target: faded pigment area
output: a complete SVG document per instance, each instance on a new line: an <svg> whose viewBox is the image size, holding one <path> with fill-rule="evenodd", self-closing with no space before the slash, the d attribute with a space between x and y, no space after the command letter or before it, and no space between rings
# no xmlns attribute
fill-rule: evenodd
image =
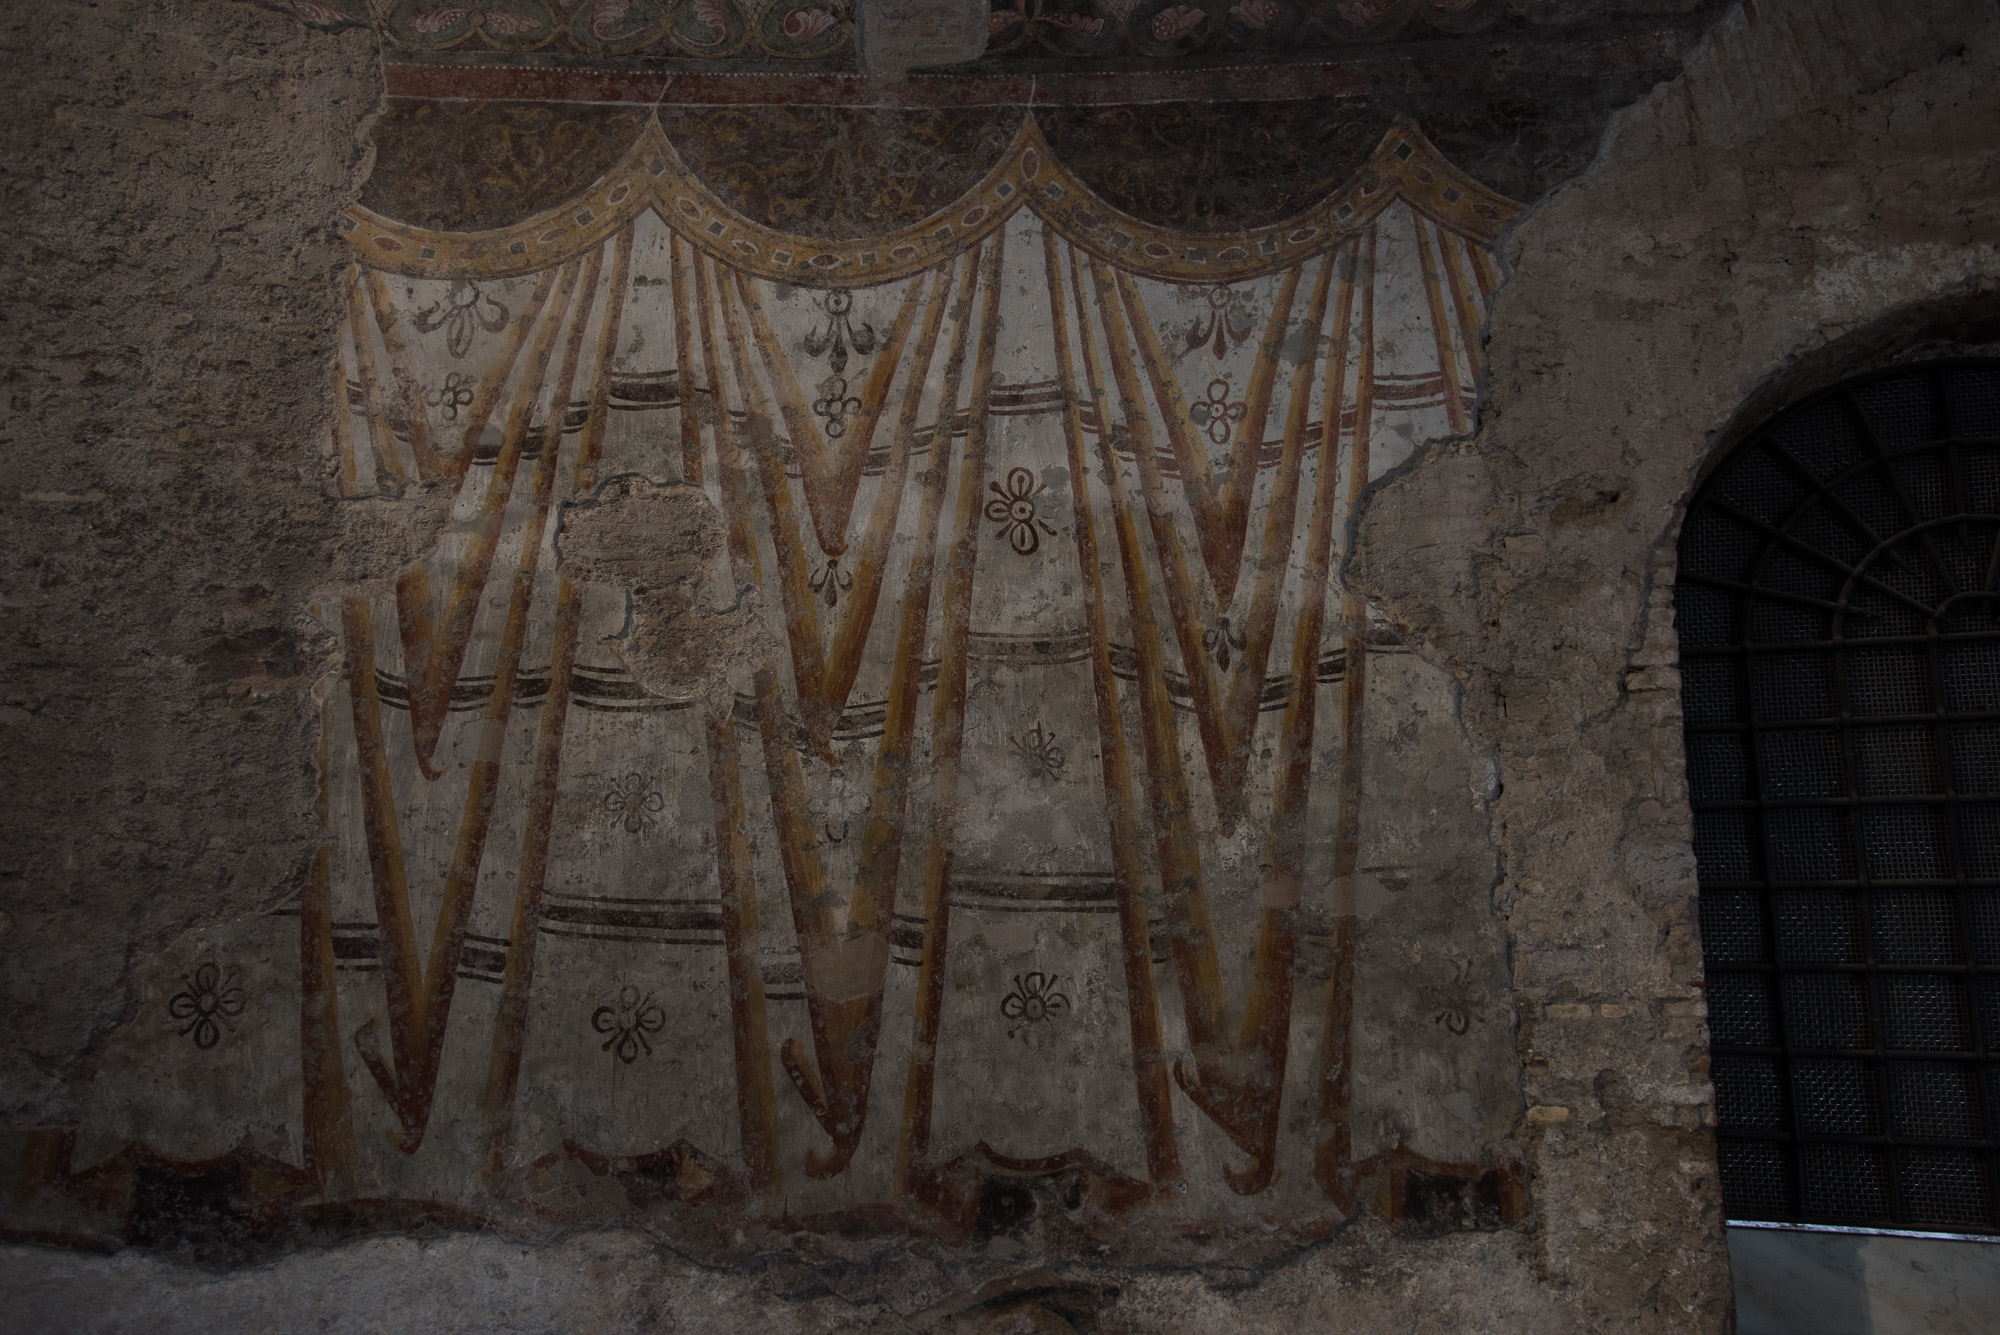
<svg viewBox="0 0 2000 1335"><path fill-rule="evenodd" d="M150 1183L170 1175L293 1230L428 1217L518 1230L641 1220L701 1247L754 1255L749 1226L896 1231L953 1243L1043 1217L1106 1257L1242 1264L1279 1258L1349 1222L1364 1202L1426 1229L1502 1226L1526 1211L1504 950L1491 907L1490 766L1466 744L1454 682L1414 657L1330 571L1356 495L1430 438L1467 428L1497 231L1519 207L1463 176L1409 123L1388 130L1354 183L1265 228L1210 233L1142 221L1097 202L1030 120L966 193L909 226L834 242L763 226L717 197L657 120L583 194L500 232L441 232L354 209L336 417L325 446L343 500L403 516L425 547L390 580L314 599L307 612L341 648L312 750L326 840L297 893L259 916L189 932L143 971L139 1015L112 1036L60 1174L33 1187L53 1226L116 1239L175 1226L148 1216Z"/></svg>
<svg viewBox="0 0 2000 1335"><path fill-rule="evenodd" d="M1465 56L1460 32L1561 26L1563 5L1340 4L1313 32L1436 44L1352 99L888 106L547 99L549 67L505 64L542 41L570 62L730 39L736 79L849 68L847 9L473 4L446 22L337 4L253 6L54 8L8 20L34 113L9 122L9 339L7 656L6 1069L0 1186L7 1329L1268 1330L1722 1331L1730 1327L1670 598L1679 513L1712 451L1805 387L1992 318L2000 26L1989 6L1768 0L1605 74L1606 86L1685 68L1613 118L1587 171L1549 193L1603 98L1412 92ZM1278 43L1290 10L1248 0L1227 18L1170 6L1087 33L1028 8L990 21L982 77L1037 49L1101 74L1129 49L1218 58Z"/></svg>

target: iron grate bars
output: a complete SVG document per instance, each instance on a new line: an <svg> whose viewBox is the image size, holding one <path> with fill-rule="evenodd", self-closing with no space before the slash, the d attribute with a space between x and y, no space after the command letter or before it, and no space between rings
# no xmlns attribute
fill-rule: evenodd
<svg viewBox="0 0 2000 1335"><path fill-rule="evenodd" d="M1735 449L1693 499L1680 542L1676 600L1723 1190L1731 1218L2000 1233L2000 605L2000 358L1917 363L1844 382L1785 412Z"/></svg>

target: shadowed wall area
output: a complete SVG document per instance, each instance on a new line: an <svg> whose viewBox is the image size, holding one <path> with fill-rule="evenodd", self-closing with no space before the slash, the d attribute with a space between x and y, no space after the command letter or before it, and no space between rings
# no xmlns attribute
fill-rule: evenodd
<svg viewBox="0 0 2000 1335"><path fill-rule="evenodd" d="M995 7L982 57L890 81L868 76L848 5L501 1L449 6L328 3L44 8L6 20L26 110L7 127L8 294L7 834L0 930L8 1003L0 1176L7 1329L1206 1330L1728 1330L1734 1309L1717 1152L1673 606L1680 515L1712 459L1773 412L1849 372L1995 341L1999 19L1977 4L1570 5L1509 0Z"/></svg>

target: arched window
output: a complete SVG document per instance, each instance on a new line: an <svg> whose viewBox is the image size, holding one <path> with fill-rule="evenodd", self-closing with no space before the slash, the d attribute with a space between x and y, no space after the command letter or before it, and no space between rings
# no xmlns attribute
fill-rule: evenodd
<svg viewBox="0 0 2000 1335"><path fill-rule="evenodd" d="M2000 358L1911 363L1842 383L1788 410L1739 445L1693 499L1680 542L1677 596L1688 777L1694 819L1723 1193L1730 1218L1969 1232L2000 1230L2000 583Z"/></svg>

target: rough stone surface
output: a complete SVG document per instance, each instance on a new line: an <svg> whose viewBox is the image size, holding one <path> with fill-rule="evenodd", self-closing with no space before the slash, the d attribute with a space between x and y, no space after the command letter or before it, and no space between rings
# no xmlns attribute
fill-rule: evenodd
<svg viewBox="0 0 2000 1335"><path fill-rule="evenodd" d="M1680 512L1706 459L1786 399L1898 349L1941 316L1992 318L1999 272L2000 173L1995 168L2000 27L1987 5L1765 4L1732 13L1677 80L1616 120L1591 171L1547 200L1513 232L1509 276L1490 319L1490 383L1476 439L1437 444L1365 500L1349 575L1466 682L1468 720L1499 756L1503 792L1496 805L1530 1122L1537 1127L1535 1269L1586 1327L1720 1323L1726 1297L1708 1123L1710 1114L1670 590Z"/></svg>
<svg viewBox="0 0 2000 1335"><path fill-rule="evenodd" d="M534 1248L483 1237L373 1239L329 1253L298 1253L261 1268L219 1274L131 1253L107 1259L22 1249L0 1253L0 1279L13 1297L6 1328L95 1332L288 1329L549 1332L566 1330L727 1332L936 1331L959 1335L1090 1330L1105 1335L1127 1332L1279 1331L1309 1329L1424 1331L1585 1329L1556 1324L1513 1235L1504 1232L1417 1243L1372 1228L1348 1240L1338 1260L1328 1251L1266 1276L1252 1271L1096 1271L1068 1265L1038 1268L1035 1259L996 1244L982 1256L932 1257L920 1246L893 1248L857 1263L829 1257L823 1241L803 1236L730 1273L699 1267L636 1233L593 1234ZM1060 1288L1063 1326L1032 1298Z"/></svg>
<svg viewBox="0 0 2000 1335"><path fill-rule="evenodd" d="M367 173L365 126L381 87L373 41L366 33L311 34L289 17L241 4L130 3L11 6L3 28L11 102L3 131L7 414L0 428L0 494L10 541L0 598L4 611L6 793L0 892L6 1031L0 1065L0 1107L14 1124L67 1123L99 1044L130 1004L126 969L195 923L244 914L284 894L308 862L314 833L310 687L326 647L312 637L304 606L333 565L365 568L387 527L344 518L312 443L327 429L340 256L330 221Z"/></svg>
<svg viewBox="0 0 2000 1335"><path fill-rule="evenodd" d="M756 641L756 627L742 604L719 613L701 605L701 586L722 547L722 526L714 508L699 489L683 485L660 485L640 476L614 478L589 500L566 506L557 546L564 570L573 581L614 586L627 596L628 620L623 635L607 643L652 693L666 697L703 682L718 693L725 692L729 669L754 657L746 641L767 657L773 647Z"/></svg>
<svg viewBox="0 0 2000 1335"><path fill-rule="evenodd" d="M1465 726L1498 758L1499 905L1510 931L1534 1217L1528 1227L1425 1239L1366 1218L1294 1262L1262 1270L1094 1269L1027 1232L956 1249L805 1234L754 1239L755 1260L704 1268L633 1230L532 1244L470 1234L375 1238L232 1270L202 1268L193 1254L93 1256L32 1246L0 1250L8 1329L953 1330L1727 1330L1730 1293L1715 1182L1669 595L1677 515L1702 465L1736 424L1995 298L2000 25L1985 4L1769 1L1731 15L1678 79L1617 120L1590 172L1543 203L1512 235L1478 436L1429 446L1372 492L1356 522L1350 574L1425 654L1462 678ZM124 1011L131 967L195 924L244 915L296 886L314 838L310 683L324 667L304 609L314 595L395 569L436 529L436 499L420 495L368 505L418 509L419 523L336 502L320 466L338 291L327 221L358 187L375 75L366 36L311 34L246 5L128 6L116 22L87 5L41 7L7 22L23 103L5 131L10 268L5 503L18 554L7 565L5 964L9 1028L3 1112L14 1127L74 1122L73 1094Z"/></svg>

